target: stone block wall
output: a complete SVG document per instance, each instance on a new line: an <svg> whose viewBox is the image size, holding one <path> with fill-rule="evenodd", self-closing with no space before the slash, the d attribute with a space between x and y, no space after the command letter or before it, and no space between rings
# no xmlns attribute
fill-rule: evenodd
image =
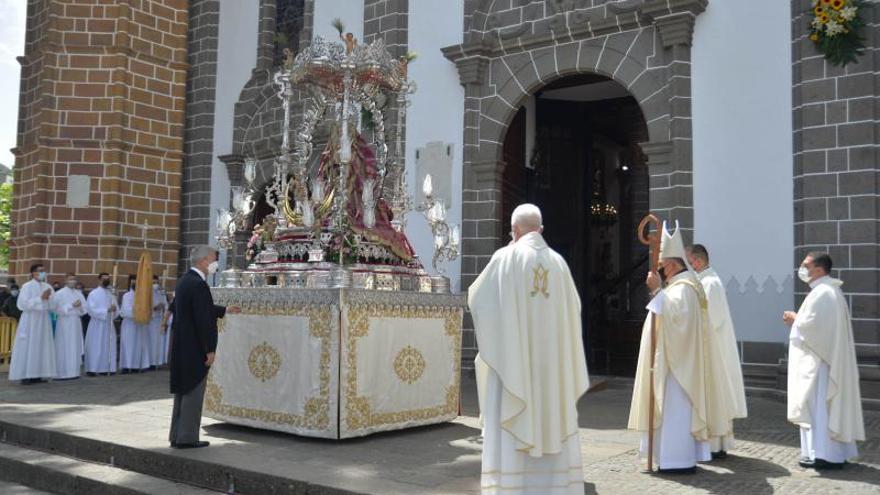
<svg viewBox="0 0 880 495"><path fill-rule="evenodd" d="M843 289L850 303L858 357L861 363L876 365L880 360L880 220L878 146L880 142L880 115L877 104L880 93L880 44L880 8L874 3L861 12L868 25L864 33L867 49L857 62L842 68L829 64L808 39L811 16L806 14L811 4L809 0L792 0L792 11L795 247L795 261L798 265L809 250L828 251L834 262L834 275L844 281ZM798 281L795 286L796 300L793 305L799 305L809 289Z"/></svg>
<svg viewBox="0 0 880 495"><path fill-rule="evenodd" d="M220 0L190 0L189 5L189 26L187 43L189 70L186 85L186 113L184 139L185 164L183 170L183 188L182 195L180 269L185 269L188 263L188 252L194 246L209 243L213 234L210 219L212 161L214 146L213 140L217 74L217 55L219 39Z"/></svg>
<svg viewBox="0 0 880 495"><path fill-rule="evenodd" d="M187 2L183 0L37 0L28 2L25 56L19 58L22 68L14 189L10 273L22 276L33 261L44 261L52 279L60 279L66 271L88 276L110 269L119 260L120 284L123 275L134 271L144 244L141 225L149 221L148 243L156 271L173 275L178 256L181 171L186 70ZM87 176L86 205L73 207L68 200L68 176Z"/></svg>

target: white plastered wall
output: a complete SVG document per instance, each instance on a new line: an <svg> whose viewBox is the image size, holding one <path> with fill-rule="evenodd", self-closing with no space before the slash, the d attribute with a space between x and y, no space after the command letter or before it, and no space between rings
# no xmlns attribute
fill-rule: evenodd
<svg viewBox="0 0 880 495"><path fill-rule="evenodd" d="M441 48L462 42L463 0L445 0L441 2L427 1L410 1L409 6L409 30L408 49L418 54L418 58L410 65L409 76L418 86L407 113L406 124L406 149L407 179L411 195L416 198L416 190L422 186L416 180L416 149L424 147L427 143L439 141L453 146L452 175L452 200L447 217L447 223L460 225L462 210L462 157L464 90L460 84L457 67L442 55ZM407 234L416 251L426 268L431 271L431 259L433 255L433 242L429 227L420 214L414 213L408 216ZM460 291L460 260L446 264L447 274L451 281L452 291Z"/></svg>
<svg viewBox="0 0 880 495"><path fill-rule="evenodd" d="M692 92L695 241L706 245L710 253L711 263L726 284L738 340L762 342L780 342L788 338L781 321L781 312L792 304L793 232L791 22L790 3L758 0L710 1L706 11L697 17L692 51Z"/></svg>

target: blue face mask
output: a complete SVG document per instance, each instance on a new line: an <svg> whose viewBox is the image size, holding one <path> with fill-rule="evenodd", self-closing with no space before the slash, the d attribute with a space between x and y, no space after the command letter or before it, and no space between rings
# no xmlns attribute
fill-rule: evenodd
<svg viewBox="0 0 880 495"><path fill-rule="evenodd" d="M38 272L38 280L42 282L45 282L47 277L47 275L45 271L42 271Z"/></svg>

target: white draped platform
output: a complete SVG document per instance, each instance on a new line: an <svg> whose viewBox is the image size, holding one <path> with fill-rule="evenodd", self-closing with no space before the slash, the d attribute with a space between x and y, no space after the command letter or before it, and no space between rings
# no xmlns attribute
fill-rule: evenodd
<svg viewBox="0 0 880 495"><path fill-rule="evenodd" d="M216 359L208 378L204 410L205 416L236 424L315 437L338 439L362 436L374 433L454 420L459 411L462 315L464 298L445 294L390 292L374 290L269 288L212 289L216 304L241 306L242 314L229 314L221 321Z"/></svg>

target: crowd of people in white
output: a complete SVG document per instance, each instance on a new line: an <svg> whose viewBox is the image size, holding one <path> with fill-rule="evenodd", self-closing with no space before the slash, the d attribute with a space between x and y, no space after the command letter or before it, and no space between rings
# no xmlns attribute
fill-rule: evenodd
<svg viewBox="0 0 880 495"><path fill-rule="evenodd" d="M136 277L130 275L128 290L119 298L111 285L110 274L100 273L98 286L87 294L75 274L68 274L64 288L54 288L47 283L43 264L34 264L30 270L30 279L20 287L15 303L20 315L10 364L9 379L27 384L37 383L51 379L59 380L79 378L83 372L90 376L116 373L118 369L123 373L136 373L157 368L167 363L170 343L168 296L155 275L152 282L152 317L147 325L136 322L133 314ZM119 332L116 324L120 319Z"/></svg>

